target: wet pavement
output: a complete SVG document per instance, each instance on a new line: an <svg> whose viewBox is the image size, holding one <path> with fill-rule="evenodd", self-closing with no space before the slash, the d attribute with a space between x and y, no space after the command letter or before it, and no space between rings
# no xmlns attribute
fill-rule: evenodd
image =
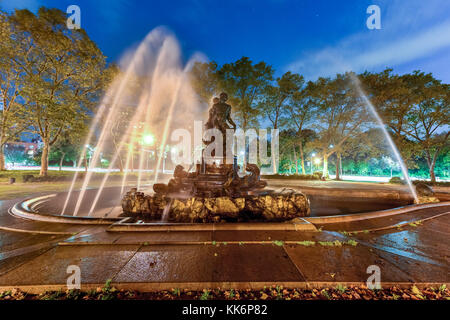
<svg viewBox="0 0 450 320"><path fill-rule="evenodd" d="M199 283L205 286L233 284L250 285L328 282L365 282L369 276L366 268L373 264L381 268L381 282L450 283L450 251L448 247L450 226L450 206L419 210L413 213L344 224L324 225L321 232L279 231L218 231L196 232L108 232L106 226L70 225L46 223L19 219L10 216L7 211L17 200L0 202L0 227L14 227L28 232L13 232L0 230L0 287L47 285L65 285L68 276L66 268L70 265L80 266L82 284L101 284L110 279L115 283L151 283L160 285L178 283L181 287ZM403 221L409 222L402 227L383 229L386 225L394 225ZM68 234L38 234L39 231L52 232L65 232ZM363 232L350 234L346 232L355 230ZM408 223L423 219L419 224ZM435 219L425 220L437 215Z"/></svg>

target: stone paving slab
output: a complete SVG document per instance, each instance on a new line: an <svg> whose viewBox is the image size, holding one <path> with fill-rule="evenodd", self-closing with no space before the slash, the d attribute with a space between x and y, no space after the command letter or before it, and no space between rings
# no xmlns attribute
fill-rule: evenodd
<svg viewBox="0 0 450 320"><path fill-rule="evenodd" d="M277 240L286 241L292 241L310 239L314 239L317 237L322 237L321 233L314 232L296 231L215 231L213 237L215 241L269 241L269 242Z"/></svg>
<svg viewBox="0 0 450 320"><path fill-rule="evenodd" d="M81 270L81 283L103 283L108 279L113 278L123 267L134 254L138 250L139 246L133 245L128 246L101 246L101 248L89 246L61 246L50 250L0 277L0 285L23 285L46 284L61 284L66 283L68 275L66 272L69 265L78 265Z"/></svg>
<svg viewBox="0 0 450 320"><path fill-rule="evenodd" d="M371 252L369 248L361 246L351 247L344 246L340 247L324 247L315 245L310 247L290 245L292 246L286 246L286 250L292 260L302 272L307 281L333 281L356 282L365 282L369 276L366 271L368 266L373 265L379 265L383 277L383 281L393 281L408 282L413 280L400 269L391 264L384 262L375 252Z"/></svg>
<svg viewBox="0 0 450 320"><path fill-rule="evenodd" d="M55 235L46 235L25 233L21 233L0 231L0 260L2 253L34 245L38 243L53 241L59 238Z"/></svg>
<svg viewBox="0 0 450 320"><path fill-rule="evenodd" d="M135 241L139 243L155 241L169 241L204 242L213 240L213 232L203 231L198 232L151 232L149 233L133 232L129 236L129 232L121 233L119 237L115 243L129 243Z"/></svg>
<svg viewBox="0 0 450 320"><path fill-rule="evenodd" d="M283 247L271 245L221 245L213 250L217 255L212 258L214 262L214 281L227 282L256 282L271 281L275 282L292 281L305 281L305 279L291 260Z"/></svg>
<svg viewBox="0 0 450 320"><path fill-rule="evenodd" d="M140 282L233 282L286 281L305 281L282 247L277 247L265 245L222 245L218 246L208 245L183 245L155 246L144 246L139 250L121 271L113 278L113 282L123 282L127 283Z"/></svg>
<svg viewBox="0 0 450 320"><path fill-rule="evenodd" d="M43 254L52 248L51 246L46 246L48 247L43 247L39 249L25 253L20 255L16 255L11 257L5 258L0 260L0 276L5 274L14 269L26 263ZM2 256L0 253L0 257Z"/></svg>
<svg viewBox="0 0 450 320"><path fill-rule="evenodd" d="M337 231L341 230L352 231L359 231L376 229L388 227L394 225L428 218L437 215L449 212L449 206L441 206L443 207L438 207L423 209L416 210L412 212L406 213L385 217L376 218L372 219L341 223L325 224L317 224L317 227L321 227L325 230L333 230Z"/></svg>
<svg viewBox="0 0 450 320"><path fill-rule="evenodd" d="M113 279L114 282L123 282L127 283L138 282L209 282L213 280L214 260L214 248L211 246L197 246L172 245L168 246L145 246L140 249Z"/></svg>

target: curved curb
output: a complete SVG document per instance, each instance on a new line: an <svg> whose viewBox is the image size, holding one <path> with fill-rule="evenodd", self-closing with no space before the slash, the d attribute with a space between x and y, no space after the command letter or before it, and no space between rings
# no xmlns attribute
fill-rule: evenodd
<svg viewBox="0 0 450 320"><path fill-rule="evenodd" d="M22 229L12 228L8 227L0 226L0 230L9 232L22 233L34 234L53 235L72 235L76 232L66 232L50 231L34 230Z"/></svg>
<svg viewBox="0 0 450 320"><path fill-rule="evenodd" d="M256 223L252 222L244 223L216 223L202 224L198 223L192 224L171 224L145 223L139 224L126 222L131 218L126 218L108 227L107 231L112 232L122 232L126 231L131 232L141 232L145 231L149 232L176 231L208 231L212 232L219 231L310 231L314 232L318 229L311 223L302 218L294 219L296 221L276 223L264 222Z"/></svg>
<svg viewBox="0 0 450 320"><path fill-rule="evenodd" d="M276 188L283 187L292 188L296 188L307 195L317 195L340 196L344 196L354 198L373 199L377 199L381 197L385 199L396 200L414 200L409 191L381 189L346 189L334 187L327 187L323 188L316 186L307 186L276 184L270 184L269 182L268 186Z"/></svg>
<svg viewBox="0 0 450 320"><path fill-rule="evenodd" d="M114 223L118 221L123 218L106 218L84 217L79 217L62 215L58 216L52 215L45 215L37 213L34 209L36 206L56 196L56 194L51 194L49 195L43 196L35 198L27 199L21 202L15 204L10 210L10 214L16 217L24 219L38 221L43 222L56 223L75 224L98 225L109 225Z"/></svg>
<svg viewBox="0 0 450 320"><path fill-rule="evenodd" d="M133 231L238 231L265 231L269 230L284 231L317 231L315 225L320 224L329 224L358 221L378 218L407 213L429 208L448 206L450 207L450 201L445 202L413 205L392 209L356 214L351 214L335 216L317 217L308 217L300 218L295 221L278 223L251 223L199 224L172 224L144 223L140 224L132 223L127 223L128 218L106 218L84 217L45 215L36 212L34 208L38 205L57 195L55 194L48 195L35 198L27 199L14 205L9 212L15 217L43 222L85 225L110 225L107 230L112 232ZM47 231L17 230L6 227L0 227L6 230L13 231L35 233L41 233ZM48 233L57 234L59 233L49 231Z"/></svg>
<svg viewBox="0 0 450 320"><path fill-rule="evenodd" d="M303 218L307 221L314 224L328 224L359 221L378 218L401 214L405 213L409 213L423 209L439 207L448 206L450 207L450 200L449 202L445 202L424 204L412 205L398 208L379 211L370 212L358 214L343 215L320 217L313 217Z"/></svg>
<svg viewBox="0 0 450 320"><path fill-rule="evenodd" d="M365 231L373 232L387 230L397 228L402 228L406 227L412 223L423 222L437 218L445 215L450 214L450 211L438 214L426 218L413 220L411 221L399 223L383 227L376 228L364 230L355 231L351 231L351 233L361 233Z"/></svg>

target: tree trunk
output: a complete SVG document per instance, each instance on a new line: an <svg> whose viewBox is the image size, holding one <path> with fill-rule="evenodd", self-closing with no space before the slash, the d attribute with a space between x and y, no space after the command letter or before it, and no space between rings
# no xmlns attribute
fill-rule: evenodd
<svg viewBox="0 0 450 320"><path fill-rule="evenodd" d="M122 157L121 158L120 154L118 154L119 162L118 161L119 169L120 173L123 173L124 169Z"/></svg>
<svg viewBox="0 0 450 320"><path fill-rule="evenodd" d="M49 141L45 139L44 139L43 143L44 143L42 152L41 161L41 165L40 176L47 176L48 174L48 165L49 147Z"/></svg>
<svg viewBox="0 0 450 320"><path fill-rule="evenodd" d="M6 170L6 164L4 151L5 141L4 139L5 137L3 133L0 133L0 171Z"/></svg>
<svg viewBox="0 0 450 320"><path fill-rule="evenodd" d="M341 176L340 172L341 168L341 155L338 151L336 161L336 180L341 180Z"/></svg>
<svg viewBox="0 0 450 320"><path fill-rule="evenodd" d="M295 144L293 150L294 154L295 170L295 174L298 175L298 161L297 154L295 148Z"/></svg>
<svg viewBox="0 0 450 320"><path fill-rule="evenodd" d="M323 159L323 178L327 179L329 177L328 166L328 155L326 154L324 154Z"/></svg>
<svg viewBox="0 0 450 320"><path fill-rule="evenodd" d="M134 170L134 153L132 149L130 158L130 172L133 172ZM156 153L155 154L156 156Z"/></svg>
<svg viewBox="0 0 450 320"><path fill-rule="evenodd" d="M434 172L436 160L437 158L437 154L439 151L440 150L436 151L435 155L432 158L430 153L427 149L426 151L426 155L427 163L429 167L430 182L434 183L436 182L435 172Z"/></svg>
<svg viewBox="0 0 450 320"><path fill-rule="evenodd" d="M63 170L62 169L62 167L64 159L66 153L63 153L60 160L59 165L59 171Z"/></svg>
<svg viewBox="0 0 450 320"><path fill-rule="evenodd" d="M6 166L4 153L3 146L1 146L0 149L0 171L6 170Z"/></svg>
<svg viewBox="0 0 450 320"><path fill-rule="evenodd" d="M299 144L300 154L301 166L302 170L302 174L306 174L305 163L304 157L303 146L301 142Z"/></svg>
<svg viewBox="0 0 450 320"><path fill-rule="evenodd" d="M434 170L435 166L435 163L433 163L429 170L431 182L434 183L436 182L436 178Z"/></svg>

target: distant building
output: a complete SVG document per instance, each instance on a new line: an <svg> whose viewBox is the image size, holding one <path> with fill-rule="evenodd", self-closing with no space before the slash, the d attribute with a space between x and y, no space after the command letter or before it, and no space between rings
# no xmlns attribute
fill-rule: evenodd
<svg viewBox="0 0 450 320"><path fill-rule="evenodd" d="M24 153L29 156L31 157L35 155L37 152L39 148L39 146L38 142L10 142L5 144L5 149L10 148L19 147L23 147L24 149Z"/></svg>

